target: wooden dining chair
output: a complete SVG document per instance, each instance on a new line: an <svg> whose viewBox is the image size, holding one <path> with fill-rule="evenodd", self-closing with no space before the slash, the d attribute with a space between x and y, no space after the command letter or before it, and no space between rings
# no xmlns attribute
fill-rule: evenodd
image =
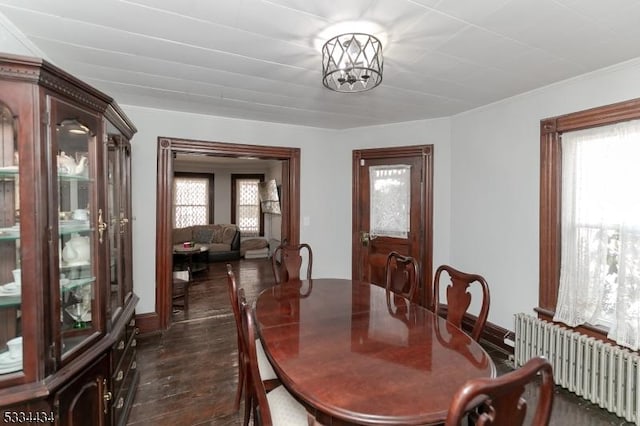
<svg viewBox="0 0 640 426"><path fill-rule="evenodd" d="M313 256L311 246L303 242L302 244L294 245L283 244L277 247L272 256L272 268L276 284L288 281L301 279L301 271L303 260L302 252L307 251L307 258L306 279L311 279L312 266Z"/></svg>
<svg viewBox="0 0 640 426"><path fill-rule="evenodd" d="M176 313L179 308L183 310L185 317L188 315L189 307L189 294L192 277L190 267L186 270L176 271L173 272L172 289L172 307Z"/></svg>
<svg viewBox="0 0 640 426"><path fill-rule="evenodd" d="M509 426L518 426L524 423L527 407L526 400L522 397L526 385L536 381L540 373L541 379L539 390L538 401L531 426L548 426L552 409L554 393L552 367L550 363L542 357L534 357L520 368L496 378L478 378L467 381L455 394L450 404L445 426L459 426L466 415L475 425Z"/></svg>
<svg viewBox="0 0 640 426"><path fill-rule="evenodd" d="M299 402L281 385L267 392L264 382L260 378L260 373L258 364L256 344L260 340L256 338L254 321L251 307L245 301L242 305L242 329L247 349L247 374L251 384L251 388L248 393L250 396L248 404L252 409L254 416L254 424L265 426L308 426L307 412L303 405Z"/></svg>
<svg viewBox="0 0 640 426"><path fill-rule="evenodd" d="M250 397L248 393L249 389L248 385L249 379L247 372L247 347L243 338L241 305L246 303L243 289L238 289L234 273L231 265L227 263L227 275L228 291L236 325L238 353L238 384L234 404L234 409L238 411L243 392L245 393L245 426L247 425L251 406L246 404ZM276 374L267 358L259 339L254 346L256 346L257 356L261 380L266 382L265 386L269 388L273 388L279 384Z"/></svg>
<svg viewBox="0 0 640 426"><path fill-rule="evenodd" d="M417 261L412 257L402 255L394 251L388 253L385 270L385 281L386 289L413 301L417 288L419 276L419 267Z"/></svg>
<svg viewBox="0 0 640 426"><path fill-rule="evenodd" d="M433 287L433 302L432 311L441 316L446 316L447 320L462 329L463 320L471 302L471 294L467 292L469 286L476 282L480 285L482 293L482 302L480 310L471 332L471 337L478 342L486 322L490 304L490 294L488 285L485 279L481 275L467 273L457 270L450 266L446 265L441 265L436 271ZM440 283L442 272L447 272L451 281L446 290L446 305L440 303Z"/></svg>

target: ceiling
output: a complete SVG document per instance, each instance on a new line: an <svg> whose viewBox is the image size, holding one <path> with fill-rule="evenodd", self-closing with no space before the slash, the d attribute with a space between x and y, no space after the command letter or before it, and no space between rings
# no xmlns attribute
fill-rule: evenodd
<svg viewBox="0 0 640 426"><path fill-rule="evenodd" d="M529 90L640 56L640 0L352 0L343 2L320 0L101 0L65 1L43 0L0 0L0 12L50 61L109 94L121 105L134 105L220 116L338 129L449 116ZM382 85L368 92L349 94L330 92L321 84L321 55L316 46L319 34L332 24L356 20L371 21L383 28L384 44L384 75Z"/></svg>

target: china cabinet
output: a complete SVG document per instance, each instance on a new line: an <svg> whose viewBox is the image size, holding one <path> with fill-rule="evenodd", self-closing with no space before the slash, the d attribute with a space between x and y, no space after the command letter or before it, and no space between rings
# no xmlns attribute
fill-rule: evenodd
<svg viewBox="0 0 640 426"><path fill-rule="evenodd" d="M135 308L138 299L132 290L131 266L130 141L136 129L111 98L44 60L5 55L0 57L0 408L4 419L36 424L46 418L59 425L124 425L137 383Z"/></svg>

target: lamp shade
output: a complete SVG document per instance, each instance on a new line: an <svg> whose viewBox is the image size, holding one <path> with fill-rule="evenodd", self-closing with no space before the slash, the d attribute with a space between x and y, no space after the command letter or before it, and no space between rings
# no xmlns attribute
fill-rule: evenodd
<svg viewBox="0 0 640 426"><path fill-rule="evenodd" d="M377 86L382 82L383 63L382 46L379 40L372 35L361 33L347 33L329 39L324 45L322 49L323 85L331 90L348 93L367 91Z"/></svg>
<svg viewBox="0 0 640 426"><path fill-rule="evenodd" d="M274 179L264 182L260 182L258 185L258 193L261 205L262 212L272 214L281 214L280 204L277 185L276 181Z"/></svg>

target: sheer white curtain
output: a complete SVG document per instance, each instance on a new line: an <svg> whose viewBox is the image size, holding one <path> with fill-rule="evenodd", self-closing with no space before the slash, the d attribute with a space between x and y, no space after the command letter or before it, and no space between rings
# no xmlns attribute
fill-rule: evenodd
<svg viewBox="0 0 640 426"><path fill-rule="evenodd" d="M609 326L609 337L622 345L637 350L640 344L640 120L562 134L562 168L561 263L559 297L554 319L572 326L587 323Z"/></svg>

